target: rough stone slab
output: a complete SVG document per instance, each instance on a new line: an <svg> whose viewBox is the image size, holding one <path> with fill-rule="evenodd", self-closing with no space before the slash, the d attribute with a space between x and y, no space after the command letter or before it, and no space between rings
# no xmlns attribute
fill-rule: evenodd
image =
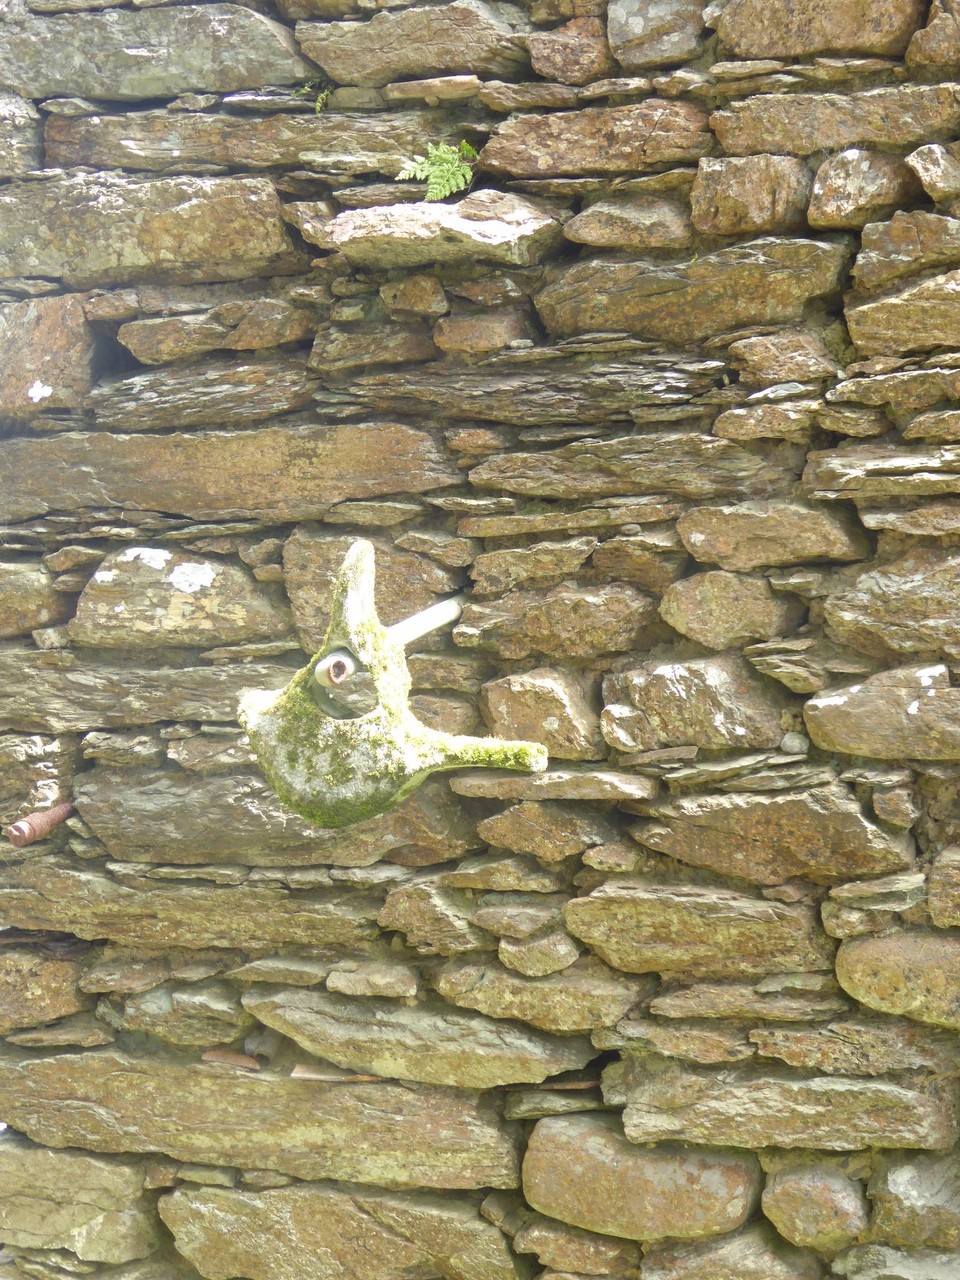
<svg viewBox="0 0 960 1280"><path fill-rule="evenodd" d="M564 236L574 242L609 248L619 248L643 252L647 249L687 247L692 241L693 229L688 208L678 200L653 195L613 196L595 201L564 225Z"/></svg>
<svg viewBox="0 0 960 1280"><path fill-rule="evenodd" d="M960 760L960 689L952 689L947 666L939 665L904 667L871 675L859 683L825 691L808 699L804 705L804 721L817 748L853 755L865 755L884 760Z"/></svg>
<svg viewBox="0 0 960 1280"><path fill-rule="evenodd" d="M175 512L202 520L259 517L276 523L321 517L334 503L395 493L417 493L450 484L459 478L429 435L404 425L387 424L267 428L238 432L207 431L151 435L70 432L48 439L19 438L6 441L0 463L0 519L20 522L42 514L94 507L120 507Z"/></svg>
<svg viewBox="0 0 960 1280"><path fill-rule="evenodd" d="M386 930L397 930L406 935L407 943L422 953L447 955L496 949L496 937L471 923L477 907L470 894L460 889L447 887L438 881L428 880L391 888L377 922Z"/></svg>
<svg viewBox="0 0 960 1280"><path fill-rule="evenodd" d="M531 1211L513 1239L512 1249L518 1253L535 1254L542 1265L570 1272L593 1275L608 1274L623 1276L625 1280L637 1280L640 1274L641 1254L639 1244L635 1242L587 1231Z"/></svg>
<svg viewBox="0 0 960 1280"><path fill-rule="evenodd" d="M553 30L533 32L528 36L528 47L534 72L545 79L573 85L582 85L616 73L617 67L607 43L606 28L602 20L595 17L579 17Z"/></svg>
<svg viewBox="0 0 960 1280"><path fill-rule="evenodd" d="M104 872L98 864L81 864L52 857L37 857L4 867L0 879L0 907L8 926L39 930L49 929L89 939L108 938L133 945L202 947L267 946L288 944L314 946L329 942L353 946L376 936L375 919L380 901L343 890L325 898L293 896L282 888L239 885L231 887L187 883L168 887L147 878L135 885L123 883Z"/></svg>
<svg viewBox="0 0 960 1280"><path fill-rule="evenodd" d="M421 266L426 264L482 261L528 266L537 263L563 237L559 222L543 208L518 195L486 189L469 195L452 205L437 203L398 204L343 211L308 238L324 248L340 251L353 265L378 269Z"/></svg>
<svg viewBox="0 0 960 1280"><path fill-rule="evenodd" d="M626 72L635 72L645 68L682 63L698 55L704 26L703 7L699 0L662 0L652 5L639 0L611 0L607 12L607 32L611 51Z"/></svg>
<svg viewBox="0 0 960 1280"><path fill-rule="evenodd" d="M722 44L735 57L751 59L804 57L822 53L867 54L897 57L903 55L920 21L922 6L919 0L893 0L876 11L864 7L859 0L792 0L730 0L715 26Z"/></svg>
<svg viewBox="0 0 960 1280"><path fill-rule="evenodd" d="M710 122L724 151L734 155L765 153L808 155L820 150L837 151L853 145L903 147L953 140L960 125L960 86L954 84L889 86L846 94L777 94L752 96L713 114Z"/></svg>
<svg viewBox="0 0 960 1280"><path fill-rule="evenodd" d="M605 1100L625 1104L624 1131L631 1142L644 1143L668 1139L734 1147L809 1147L847 1151L875 1147L938 1149L951 1148L959 1135L954 1084L925 1075L879 1078L804 1075L764 1065L734 1064L718 1074L714 1068L685 1066L675 1061L626 1052L620 1062L606 1069L603 1078Z"/></svg>
<svg viewBox="0 0 960 1280"><path fill-rule="evenodd" d="M919 148L905 158L905 162L916 174L928 195L936 202L953 200L960 196L960 154L956 145L931 144Z"/></svg>
<svg viewBox="0 0 960 1280"><path fill-rule="evenodd" d="M495 129L480 155L480 165L487 171L516 178L549 178L569 175L635 173L666 162L691 162L708 153L712 146L705 109L693 103L651 98L633 105L537 115L512 115Z"/></svg>
<svg viewBox="0 0 960 1280"><path fill-rule="evenodd" d="M270 114L263 117L207 113L179 113L173 131L169 113L162 111L132 112L124 115L74 116L47 116L44 137L48 164L66 167L79 164L151 171L175 169L186 164L224 165L246 169L307 165L323 173L343 175L374 173L395 177L405 162L429 142L456 144L463 132L437 111L407 111L386 114L322 113L311 115Z"/></svg>
<svg viewBox="0 0 960 1280"><path fill-rule="evenodd" d="M927 903L932 922L939 927L947 927L960 924L960 846L950 845L940 851L936 856L930 869L927 886Z"/></svg>
<svg viewBox="0 0 960 1280"><path fill-rule="evenodd" d="M960 446L947 444L939 447L915 448L893 444L856 444L850 447L810 453L803 477L803 489L814 499L847 499L873 506L891 498L911 500L919 497L960 494ZM911 392L904 389L904 397L921 407L928 407L935 387L945 379L934 376L938 371L930 371L933 375L922 390L918 387ZM900 390L878 388L878 394L884 397L898 395Z"/></svg>
<svg viewBox="0 0 960 1280"><path fill-rule="evenodd" d="M770 237L722 248L683 265L666 265L658 261L621 262L602 260L582 261L564 269L534 299L539 313L549 333L562 336L598 330L634 333L647 339L682 346L731 329L799 321L809 300L837 290L847 257L846 244Z"/></svg>
<svg viewBox="0 0 960 1280"><path fill-rule="evenodd" d="M573 805L553 802L523 801L485 819L478 824L478 834L491 845L533 855L545 862L552 863L578 855L588 848L608 842L616 837L616 830L598 813Z"/></svg>
<svg viewBox="0 0 960 1280"><path fill-rule="evenodd" d="M960 1031L960 935L938 930L908 929L890 932L880 936L854 938L843 941L837 955L837 977L844 990L869 1008L890 1014L904 1015L915 1020Z"/></svg>
<svg viewBox="0 0 960 1280"><path fill-rule="evenodd" d="M673 583L663 594L660 605L660 616L677 632L715 650L740 647L748 643L790 634L802 618L805 608L795 595L776 592L765 577L736 574L716 570L696 574Z"/></svg>
<svg viewBox="0 0 960 1280"><path fill-rule="evenodd" d="M902 279L935 267L950 266L960 263L960 220L924 210L914 210L907 212L898 212L889 220L868 224L863 230L861 246L852 271L859 294L872 293ZM919 371L919 379L915 371L913 381L931 380L932 375L926 371ZM911 382L909 375L903 375L899 381Z"/></svg>
<svg viewBox="0 0 960 1280"><path fill-rule="evenodd" d="M210 1187L182 1188L159 1201L160 1216L174 1234L178 1251L194 1263L208 1280L222 1280L242 1274L254 1280L373 1280L406 1280L413 1275L432 1275L478 1280L520 1280L522 1264L515 1260L501 1231L481 1218L473 1198L412 1192L401 1195L320 1184L300 1184L257 1192Z"/></svg>
<svg viewBox="0 0 960 1280"><path fill-rule="evenodd" d="M476 1009L492 1018L515 1019L547 1031L566 1033L588 1031L596 1027L612 1025L651 990L647 981L627 978L588 956L561 971L541 977L527 977L488 960L469 959L449 961L430 979L444 999L458 1006ZM572 1042L579 1047L579 1039Z"/></svg>
<svg viewBox="0 0 960 1280"><path fill-rule="evenodd" d="M797 1069L833 1074L874 1076L896 1071L928 1070L948 1077L960 1073L956 1036L947 1031L932 1030L907 1018L873 1018L862 1016L833 1021L815 1028L759 1028L748 1033L760 1056L778 1059Z"/></svg>
<svg viewBox="0 0 960 1280"><path fill-rule="evenodd" d="M747 1219L758 1199L762 1177L755 1156L697 1151L667 1145L638 1149L625 1139L618 1117L602 1115L575 1115L540 1119L531 1134L523 1164L524 1197L536 1209L550 1217L608 1235L646 1241L671 1236L694 1238L709 1236L735 1229Z"/></svg>
<svg viewBox="0 0 960 1280"><path fill-rule="evenodd" d="M25 947L4 947L0 952L0 1036L20 1028L36 1027L89 1009L93 1002L77 986L84 966L76 959L59 958L46 952Z"/></svg>
<svg viewBox="0 0 960 1280"><path fill-rule="evenodd" d="M113 1161L70 1151L45 1150L7 1132L0 1139L0 1228L6 1245L22 1249L67 1249L85 1261L119 1264L151 1254L162 1242L152 1201L144 1195L145 1170L142 1164Z"/></svg>
<svg viewBox="0 0 960 1280"><path fill-rule="evenodd" d="M28 635L31 631L65 621L71 614L71 600L53 587L54 576L37 562L11 560L0 562L0 638L7 639Z"/></svg>
<svg viewBox="0 0 960 1280"><path fill-rule="evenodd" d="M672 1243L652 1248L644 1254L644 1280L728 1280L821 1280L822 1264L817 1255L808 1250L800 1250L784 1243L766 1223L756 1223L736 1233L719 1239L693 1243Z"/></svg>
<svg viewBox="0 0 960 1280"><path fill-rule="evenodd" d="M817 504L779 499L718 506L698 507L682 514L677 523L677 531L691 555L701 562L716 563L724 570L747 571L760 567L777 566L823 560L850 561L866 558L870 547L857 522L844 511Z"/></svg>
<svg viewBox="0 0 960 1280"><path fill-rule="evenodd" d="M6 353L0 373L0 415L17 421L28 420L52 410L77 410L93 383L96 344L83 310L83 295L68 295L34 298L0 307L0 348Z"/></svg>
<svg viewBox="0 0 960 1280"><path fill-rule="evenodd" d="M794 1169L784 1169L769 1177L762 1198L763 1211L784 1238L794 1245L813 1249L831 1256L863 1236L869 1225L870 1211L862 1185L848 1177L838 1169L802 1165Z"/></svg>
<svg viewBox="0 0 960 1280"><path fill-rule="evenodd" d="M480 796L508 800L595 800L616 802L650 800L658 794L659 786L656 780L647 776L625 770L605 769L560 769L552 768L543 773L527 777L513 775L493 776L489 770L474 772L459 772L450 779L450 787L457 795Z"/></svg>
<svg viewBox="0 0 960 1280"><path fill-rule="evenodd" d="M658 972L685 977L735 978L794 970L821 970L830 968L833 944L822 931L810 907L772 902L729 890L690 885L670 885L639 879L608 882L585 897L570 900L563 912L568 931L588 945L610 965L628 972Z"/></svg>
<svg viewBox="0 0 960 1280"><path fill-rule="evenodd" d="M281 216L281 206L273 184L264 178L185 176L139 180L113 173L63 175L34 182L9 184L0 191L0 279L24 276L60 278L71 288L130 283L139 280L189 282L242 279L252 276L293 274L304 267L304 258L294 247ZM177 9L145 9L142 14L172 14ZM33 231L27 243L22 235L25 225ZM265 20L245 9L257 22Z"/></svg>
<svg viewBox="0 0 960 1280"><path fill-rule="evenodd" d="M802 160L788 156L761 156L706 158L700 160L696 177L690 193L692 222L695 229L708 234L742 234L783 231L803 227L812 181L810 171Z"/></svg>
<svg viewBox="0 0 960 1280"><path fill-rule="evenodd" d="M852 341L863 355L895 355L960 344L960 329L955 316L955 299L960 280L960 269L911 284L892 295L846 306L846 319Z"/></svg>
<svg viewBox="0 0 960 1280"><path fill-rule="evenodd" d="M955 4L950 0L932 0L926 27L916 32L907 50L906 61L910 69L924 71L931 68L938 72L953 69L960 61L960 35Z"/></svg>
<svg viewBox="0 0 960 1280"><path fill-rule="evenodd" d="M299 54L288 28L250 9L232 3L137 9L121 9L44 18L29 17L4 24L0 48L0 82L25 97L82 96L113 101L172 97L187 90L227 92L269 84L291 84L309 78L315 69Z"/></svg>
<svg viewBox="0 0 960 1280"><path fill-rule="evenodd" d="M528 63L524 35L529 28L525 13L518 5L480 0L456 0L441 7L419 7L378 13L368 22L298 23L295 36L303 50L336 84L380 86L405 78L450 74L475 74L480 77L518 79Z"/></svg>
<svg viewBox="0 0 960 1280"><path fill-rule="evenodd" d="M793 1023L824 1020L848 1011L849 1005L833 978L822 975L789 974L756 983L700 983L656 996L650 1003L649 1013L670 1018L731 1019L742 1020L760 1018L766 1021Z"/></svg>
<svg viewBox="0 0 960 1280"><path fill-rule="evenodd" d="M869 1193L872 1204L875 1238L900 1248L911 1249L927 1247L960 1250L960 1161L955 1153L945 1155L882 1156L869 1184Z"/></svg>
<svg viewBox="0 0 960 1280"><path fill-rule="evenodd" d="M524 547L482 552L475 557L470 567L474 596L497 596L517 586L529 587L549 585L577 575L598 545L595 537L584 536L560 542L543 542Z"/></svg>
<svg viewBox="0 0 960 1280"><path fill-rule="evenodd" d="M325 864L336 866L366 866L398 848L411 848L431 862L459 856L481 845L472 820L439 780L427 783L390 813L353 825L344 833L318 829L285 809L259 776L234 772L228 775L154 769L115 769L101 767L83 774L77 781L76 798L86 820L112 856L136 861L177 863L222 862L250 865Z"/></svg>
<svg viewBox="0 0 960 1280"><path fill-rule="evenodd" d="M480 488L490 488L529 496L555 498L589 498L661 493L686 498L711 498L748 492L761 493L773 486L784 474L737 444L700 433L657 432L653 434L579 441L548 451L511 453L494 456L469 472L470 482Z"/></svg>
<svg viewBox="0 0 960 1280"><path fill-rule="evenodd" d="M914 654L918 659L960 656L960 553L928 547L922 547L866 571L850 587L830 595L823 606L829 636L862 652L885 656L891 653Z"/></svg>
<svg viewBox="0 0 960 1280"><path fill-rule="evenodd" d="M692 745L708 748L777 748L783 735L781 712L790 704L783 691L758 676L750 664L736 652L703 659L652 662L605 680L607 702L600 722L609 745L626 752L656 750L665 746Z"/></svg>
<svg viewBox="0 0 960 1280"><path fill-rule="evenodd" d="M43 166L42 129L41 117L31 102L14 94L0 91L0 177L18 177Z"/></svg>
<svg viewBox="0 0 960 1280"><path fill-rule="evenodd" d="M846 1251L833 1262L833 1272L850 1280L952 1280L956 1272L957 1254L924 1249L909 1253L874 1244L856 1246Z"/></svg>
<svg viewBox="0 0 960 1280"><path fill-rule="evenodd" d="M142 1058L109 1050L24 1058L7 1053L0 1055L0 1112L10 1125L47 1146L80 1146L93 1151L160 1152L188 1162L280 1171L298 1178L334 1178L394 1188L516 1186L520 1178L512 1128L498 1119L491 1103L469 1091L388 1083L333 1086L262 1072L256 1076L184 1061L158 1053Z"/></svg>
<svg viewBox="0 0 960 1280"><path fill-rule="evenodd" d="M817 171L807 215L810 226L818 228L857 229L894 213L898 206L912 204L922 193L916 175L900 156L855 148L851 148L827 158Z"/></svg>
<svg viewBox="0 0 960 1280"><path fill-rule="evenodd" d="M776 793L695 795L652 806L655 824L634 827L633 836L644 844L690 865L700 866L763 885L772 885L800 875L821 883L837 883L857 876L882 875L913 866L913 840L901 832L893 836L868 820L853 792L840 782L804 791L781 791Z"/></svg>
<svg viewBox="0 0 960 1280"><path fill-rule="evenodd" d="M562 669L540 668L486 682L481 690L480 709L492 732L502 738L540 741L546 746L551 757L564 760L600 760L606 757L606 747L600 732L599 719L588 682Z"/></svg>

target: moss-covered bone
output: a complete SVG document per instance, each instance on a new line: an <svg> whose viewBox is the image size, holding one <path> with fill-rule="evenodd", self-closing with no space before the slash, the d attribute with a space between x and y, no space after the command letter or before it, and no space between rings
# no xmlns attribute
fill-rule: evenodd
<svg viewBox="0 0 960 1280"><path fill-rule="evenodd" d="M283 803L308 820L326 828L343 827L386 811L407 795L431 772L465 766L509 768L538 773L547 767L547 750L537 743L451 735L429 729L414 717L409 707L410 679L402 644L379 622L374 602L374 556L372 544L359 540L350 548L337 579L329 626L322 648L281 692L251 691L242 697L238 713L266 778ZM368 674L377 693L377 706L365 715L343 719L327 714L317 702L314 667L335 649L348 649Z"/></svg>

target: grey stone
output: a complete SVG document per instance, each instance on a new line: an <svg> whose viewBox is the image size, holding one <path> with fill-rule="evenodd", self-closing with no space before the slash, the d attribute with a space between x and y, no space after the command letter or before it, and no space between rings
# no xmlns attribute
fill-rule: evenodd
<svg viewBox="0 0 960 1280"><path fill-rule="evenodd" d="M897 1155L882 1155L868 1186L868 1191L872 1204L872 1236L877 1241L906 1249L925 1248L960 1249L960 1161L955 1152L943 1155L913 1155L909 1158Z"/></svg>
<svg viewBox="0 0 960 1280"><path fill-rule="evenodd" d="M668 1244L646 1251L644 1262L645 1280L697 1280L709 1276L711 1280L821 1280L822 1266L818 1257L810 1251L802 1251L783 1243L766 1224L757 1223L729 1236L693 1244L681 1243Z"/></svg>
<svg viewBox="0 0 960 1280"><path fill-rule="evenodd" d="M35 562L16 560L0 561L0 638L7 639L30 634L34 630L64 622L70 615L72 601L54 588L54 576Z"/></svg>
<svg viewBox="0 0 960 1280"><path fill-rule="evenodd" d="M652 67L682 63L698 55L704 24L701 0L659 0L652 4L636 0L611 0L607 12L607 30L611 50L624 69L630 72Z"/></svg>
<svg viewBox="0 0 960 1280"><path fill-rule="evenodd" d="M639 1275L641 1257L639 1245L635 1242L590 1232L536 1213L529 1213L523 1225L513 1238L512 1246L515 1252L536 1254L539 1262L545 1266L591 1274L611 1274L626 1277L630 1280Z"/></svg>
<svg viewBox="0 0 960 1280"><path fill-rule="evenodd" d="M916 173L928 195L935 201L953 200L960 196L960 159L956 145L931 144L920 148L905 157L905 163Z"/></svg>
<svg viewBox="0 0 960 1280"><path fill-rule="evenodd" d="M760 1018L766 1021L794 1023L817 1022L845 1012L848 1004L834 979L822 974L795 974L776 977L755 983L700 983L659 994L649 1004L649 1013L670 1018L735 1019L739 1020Z"/></svg>
<svg viewBox="0 0 960 1280"><path fill-rule="evenodd" d="M908 1253L874 1244L853 1247L834 1260L833 1267L835 1273L852 1280L952 1280L956 1270L956 1254L924 1250Z"/></svg>
<svg viewBox="0 0 960 1280"><path fill-rule="evenodd" d="M584 536L561 542L540 542L527 547L481 552L473 561L469 572L474 583L473 592L475 596L498 595L517 586L526 587L548 585L576 574L589 558L597 545L596 538Z"/></svg>
<svg viewBox="0 0 960 1280"><path fill-rule="evenodd" d="M787 634L794 629L804 612L802 603L795 596L775 592L766 578L710 570L681 580L665 590L660 606L660 615L674 630L712 649L720 650Z"/></svg>
<svg viewBox="0 0 960 1280"><path fill-rule="evenodd" d="M907 1018L873 1018L864 1016L832 1021L815 1028L759 1028L748 1033L760 1056L777 1058L795 1068L837 1074L874 1076L893 1071L930 1070L943 1075L953 1075L957 1068L955 1037L947 1031L933 1030Z"/></svg>
<svg viewBox="0 0 960 1280"><path fill-rule="evenodd" d="M0 92L0 173L4 177L17 177L42 167L42 128L40 115L30 101L13 93Z"/></svg>

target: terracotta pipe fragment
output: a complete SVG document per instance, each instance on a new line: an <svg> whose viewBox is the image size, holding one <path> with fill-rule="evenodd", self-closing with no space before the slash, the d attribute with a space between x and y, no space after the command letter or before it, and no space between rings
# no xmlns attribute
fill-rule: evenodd
<svg viewBox="0 0 960 1280"><path fill-rule="evenodd" d="M18 848L26 846L42 839L76 812L76 807L72 803L66 802L52 807L46 810L35 812L9 825L6 829L5 834L10 843Z"/></svg>

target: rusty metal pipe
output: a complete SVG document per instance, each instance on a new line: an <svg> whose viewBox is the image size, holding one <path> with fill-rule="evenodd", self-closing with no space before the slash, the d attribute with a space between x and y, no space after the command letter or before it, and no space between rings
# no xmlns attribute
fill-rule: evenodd
<svg viewBox="0 0 960 1280"><path fill-rule="evenodd" d="M49 809L33 813L13 823L6 828L5 834L10 843L19 848L36 842L44 838L54 829L65 821L76 812L75 806L69 802L54 806Z"/></svg>

